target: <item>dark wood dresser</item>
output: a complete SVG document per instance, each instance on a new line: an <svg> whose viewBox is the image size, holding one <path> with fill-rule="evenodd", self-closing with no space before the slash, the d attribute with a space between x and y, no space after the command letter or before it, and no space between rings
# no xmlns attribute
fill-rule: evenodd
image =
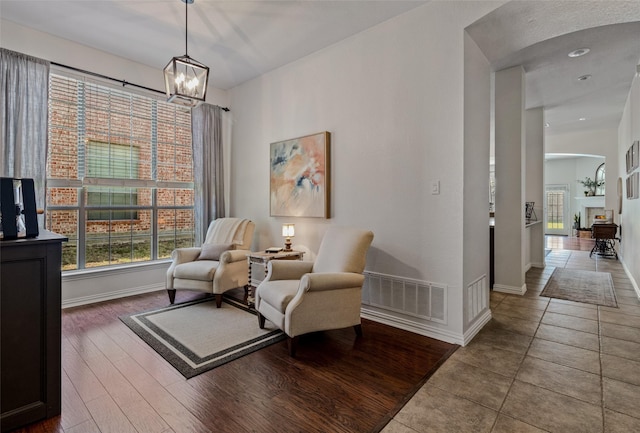
<svg viewBox="0 0 640 433"><path fill-rule="evenodd" d="M36 421L59 415L61 410L61 256L62 244L67 238L41 229L38 238L11 240L0 240L0 411L0 426L3 433Z"/></svg>

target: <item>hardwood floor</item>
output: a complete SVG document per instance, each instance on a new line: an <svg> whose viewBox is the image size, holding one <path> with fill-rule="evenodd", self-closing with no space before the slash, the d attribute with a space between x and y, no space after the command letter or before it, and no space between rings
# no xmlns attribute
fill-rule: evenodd
<svg viewBox="0 0 640 433"><path fill-rule="evenodd" d="M592 251L590 250L594 247L595 240L590 238L582 238L570 236L549 235L545 235L547 249L558 250Z"/></svg>
<svg viewBox="0 0 640 433"><path fill-rule="evenodd" d="M105 433L202 432L379 432L445 359L456 350L457 346L365 320L362 325L364 336L357 340L352 328L307 335L301 338L295 360L289 357L285 340L188 380L184 378L119 320L119 316L166 306L169 302L165 291L63 310L63 352L62 415L16 431L21 432ZM199 298L201 293L179 294L178 302Z"/></svg>

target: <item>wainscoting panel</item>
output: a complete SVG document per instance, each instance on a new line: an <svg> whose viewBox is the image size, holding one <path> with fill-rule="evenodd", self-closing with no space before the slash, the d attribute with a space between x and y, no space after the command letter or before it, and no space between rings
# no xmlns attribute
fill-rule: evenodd
<svg viewBox="0 0 640 433"><path fill-rule="evenodd" d="M487 279L485 274L467 286L466 293L466 298L465 302L467 307L467 323L473 322L488 306L488 302Z"/></svg>
<svg viewBox="0 0 640 433"><path fill-rule="evenodd" d="M166 272L170 264L170 259L161 261L147 262L134 264L74 271L67 271L62 273L62 308L73 307L88 304L165 289Z"/></svg>
<svg viewBox="0 0 640 433"><path fill-rule="evenodd" d="M442 284L365 271L365 280L362 292L362 304L371 306L434 322L447 324L447 286Z"/></svg>

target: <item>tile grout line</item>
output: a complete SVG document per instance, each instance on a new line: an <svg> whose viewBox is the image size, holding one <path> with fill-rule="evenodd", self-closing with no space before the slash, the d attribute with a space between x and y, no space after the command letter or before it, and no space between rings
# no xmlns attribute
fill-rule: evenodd
<svg viewBox="0 0 640 433"><path fill-rule="evenodd" d="M604 339L603 330L603 323L601 319L602 313L604 311L601 306L597 306L597 324L598 346L599 373L600 391L601 417L601 431L606 431L607 422L605 417L607 409L605 405L605 388L603 366L604 346L603 337ZM596 272L603 267L609 263L605 262L600 262L601 257L597 257L594 259ZM612 274L614 273L616 268L609 269L605 266L605 270ZM566 268L571 260L571 252L569 257L565 263ZM524 357L528 356L530 344ZM520 371L522 363L521 363L516 376ZM547 312L549 303L545 309L545 313ZM500 409L500 413L504 405L504 401ZM507 394L511 391L511 386ZM614 283L614 291L616 289ZM542 318L540 322L541 324ZM609 409L612 410L616 409Z"/></svg>
<svg viewBox="0 0 640 433"><path fill-rule="evenodd" d="M606 428L605 417L605 406L604 391L605 383L604 385L603 364L602 358L603 352L602 338L601 317L601 309L599 305L597 309L598 327L599 356L600 377L601 395L601 403L602 425L602 430L604 433Z"/></svg>
<svg viewBox="0 0 640 433"><path fill-rule="evenodd" d="M533 427L538 428L537 426L530 424L524 421L510 416L502 413L503 408L516 380L519 373L524 363L529 352L531 346L539 329L542 322L543 317L550 305L550 299L546 305L542 315L538 321L538 324L534 333L513 377L503 400L497 412L496 418L491 428L491 432L494 430L500 416L501 415L517 420L528 425L532 425ZM550 274L547 278L547 282L550 277Z"/></svg>

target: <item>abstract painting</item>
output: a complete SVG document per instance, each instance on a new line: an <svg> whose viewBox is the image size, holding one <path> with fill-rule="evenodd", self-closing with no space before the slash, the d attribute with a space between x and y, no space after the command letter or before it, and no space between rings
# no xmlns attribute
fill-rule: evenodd
<svg viewBox="0 0 640 433"><path fill-rule="evenodd" d="M271 143L270 152L270 216L288 216L329 218L330 213L329 206L330 178L329 174L330 148L330 133L325 131L320 133L283 141Z"/></svg>

